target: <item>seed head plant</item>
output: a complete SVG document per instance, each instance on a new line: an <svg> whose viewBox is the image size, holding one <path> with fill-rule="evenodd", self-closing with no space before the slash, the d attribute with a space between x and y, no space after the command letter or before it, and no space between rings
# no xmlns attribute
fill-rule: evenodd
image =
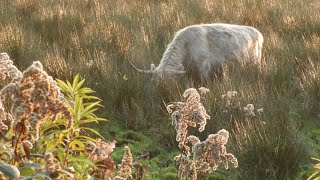
<svg viewBox="0 0 320 180"><path fill-rule="evenodd" d="M50 179L85 179L93 177L100 179L112 179L116 170L116 166L110 156L114 149L116 141L108 141L104 140L100 133L87 125L93 122L105 121L105 119L98 117L94 114L100 105L100 99L92 95L94 91L86 87L82 87L85 81L78 75L74 78L73 82L58 80L56 81L44 71L42 64L38 61L33 62L33 64L21 73L13 64L9 57L6 53L0 53L1 72L0 77L1 82L4 86L0 92L0 146L0 173L0 179L8 177L15 179L21 177L35 179L39 178ZM132 156L129 148L126 146L124 158L117 176L125 178L131 176ZM20 168L28 170L20 173Z"/></svg>
<svg viewBox="0 0 320 180"><path fill-rule="evenodd" d="M117 165L119 166L119 170L117 176L114 178L117 180L127 180L128 178L132 178L131 174L132 170L133 163L133 159L130 148L127 146L125 146L124 151L123 160L122 158L121 164Z"/></svg>
<svg viewBox="0 0 320 180"><path fill-rule="evenodd" d="M260 108L255 111L255 106L252 104L247 104L247 105L243 107L242 102L241 104L240 99L237 91L227 91L226 93L221 96L222 101L224 106L224 108L223 112L226 113L230 113L232 118L238 114L242 117L238 119L243 119L252 117L256 116L256 112L257 114L261 114L263 112L263 108Z"/></svg>
<svg viewBox="0 0 320 180"><path fill-rule="evenodd" d="M56 172L56 171L61 169L61 165L60 162L57 161L56 158L55 159L52 153L47 153L44 158L45 158L46 163L45 167L47 171L52 172L50 173Z"/></svg>
<svg viewBox="0 0 320 180"><path fill-rule="evenodd" d="M95 178L101 179L105 178L110 179L112 178L116 169L116 166L114 162L111 158L110 155L113 151L115 147L116 141L106 141L99 138L95 144L93 144L94 147L91 153L91 157L90 158L96 165L99 170L95 172Z"/></svg>
<svg viewBox="0 0 320 180"><path fill-rule="evenodd" d="M16 161L18 160L21 147L23 147L28 157L30 152L29 146L25 143L29 140L34 141L39 139L39 134L40 126L47 120L55 121L59 115L63 116L68 123L68 128L72 126L73 122L73 118L67 106L62 97L59 89L55 81L43 69L42 64L38 61L36 61L22 73L14 66L6 53L1 53L1 62L4 63L2 74L3 82L7 82L11 80L9 84L8 84L0 91L1 103L0 111L3 117L7 120L11 120L11 127L14 133L13 139L15 147L14 150ZM3 106L4 103L11 105L10 113L6 112ZM2 123L1 130L8 128Z"/></svg>
<svg viewBox="0 0 320 180"><path fill-rule="evenodd" d="M7 53L0 53L0 79L1 83L6 85L7 84L13 80L17 79L22 77L22 75L21 71L18 70L16 66L13 65L13 61L12 61Z"/></svg>
<svg viewBox="0 0 320 180"><path fill-rule="evenodd" d="M148 135L152 142L158 142L166 149L172 149L179 143L175 141L175 130L168 131L167 124L163 119L162 102L186 101L176 97L182 86L178 83L173 85L155 86L150 76L137 74L127 62L130 61L142 68L152 63L157 65L164 50L178 29L193 24L219 22L228 22L256 27L263 34L264 40L261 69L245 66L241 67L235 62L223 67L223 82L209 83L207 87L215 96L208 97L208 102L201 101L211 118L202 133L193 134L200 126L187 128L188 135L197 135L201 142L206 140L210 133L216 134L222 128L230 133L226 148L237 157L240 165L237 169L237 175L241 179L306 179L311 167L310 156L319 158L320 78L320 0L306 0L265 0L223 0L211 1L207 0L157 1L83 1L79 0L71 1L60 0L56 1L36 0L0 0L0 59L7 61L0 63L0 88L22 77L22 73L35 59L39 59L50 76L61 79L65 82L72 79L77 73L86 78L86 84L96 91L96 95L106 101L100 103L106 107L95 112L107 116L113 123ZM39 138L35 141L35 127L30 127L27 133L20 122L13 129L10 122L17 122L10 110L13 102L11 96L1 100L0 121L0 159L19 168L25 168L22 163L26 159L23 146L29 147L29 141L33 146L30 150L31 160L44 166L43 157L34 158L34 154L44 156L48 151L52 152L54 159L61 160L68 141L70 159L61 166L73 166L76 172L85 172L86 164L75 160L81 152L88 158L95 147L86 140L84 146L79 139L85 136L98 146L92 139L96 139L91 131L82 128L97 127L94 122L81 124L73 117L74 126L67 128L67 120L60 112L54 120L49 117L40 125ZM172 179L173 170L170 163L170 170L158 169L150 174L151 179ZM73 114L81 115L82 111L78 109L80 100L68 97L70 93L63 93L70 110L77 109ZM99 123L98 128L104 130L102 134L113 136L119 130L106 123ZM14 146L18 141L21 161L14 163ZM246 116L244 108L253 103L255 116ZM190 71L179 82L185 83L188 77L192 77L194 72ZM96 99L83 99L84 108ZM193 156L191 142L187 142L191 152L189 157ZM285 127L287 123L294 124L292 128ZM208 177L218 176L218 171ZM0 179L9 179L3 175L0 175ZM238 91L236 96L232 96L234 90ZM73 91L70 95L75 97L77 93ZM157 156L158 151L149 157ZM113 129L106 133L105 129ZM2 148L5 143L6 151ZM227 96L221 98L222 93ZM136 147L133 153L138 152ZM177 111L174 116L179 115Z"/></svg>
<svg viewBox="0 0 320 180"><path fill-rule="evenodd" d="M11 96L12 105L11 108L11 113L13 116L14 121L10 124L14 129L19 124L28 131L30 128L35 130L34 138L36 141L39 137L39 129L41 124L49 117L54 120L56 119L56 115L60 113L68 120L69 124L68 126L71 127L73 122L72 116L60 95L61 95L60 91L55 82L43 69L42 64L38 61L36 61L26 70L22 74L22 76L17 76L14 81L4 87L0 92L1 100L5 100L6 98Z"/></svg>
<svg viewBox="0 0 320 180"><path fill-rule="evenodd" d="M191 179L203 179L210 173L216 170L220 163L224 164L225 169L229 169L228 162L229 161L236 167L238 166L238 162L234 155L227 152L225 145L227 144L229 136L229 132L224 129L220 130L217 134L210 134L206 140L202 141L197 137L193 135L189 135L188 132L189 128L199 126L199 132L202 132L205 128L207 121L210 117L200 101L202 96L206 95L210 90L202 87L197 90L193 88L189 88L183 93L184 101L182 102L175 102L168 105L167 110L171 115L172 124L174 125L177 132L176 140L179 144L179 147L183 152L174 158L178 165L178 175L179 179L184 179L189 177ZM190 150L190 145L191 143L191 153Z"/></svg>
<svg viewBox="0 0 320 180"><path fill-rule="evenodd" d="M22 73L13 65L13 62L10 58L7 53L0 53L0 85L6 85L10 83L12 81L16 79L18 79L22 77ZM4 137L3 132L8 130L8 124L10 124L13 120L11 113L8 113L5 107L6 103L6 100L2 99L1 101L0 99L0 132L2 137ZM6 125L5 123L6 121Z"/></svg>
<svg viewBox="0 0 320 180"><path fill-rule="evenodd" d="M227 107L231 107L235 106L233 99L236 98L237 94L238 94L237 91L228 91L228 92L224 94L221 96L224 101L225 106Z"/></svg>
<svg viewBox="0 0 320 180"><path fill-rule="evenodd" d="M2 121L5 121L12 122L13 120L13 119L10 113L7 113L5 110L3 103L0 100L0 134L1 132L3 136L2 130L3 131L7 131L8 130L8 126Z"/></svg>
<svg viewBox="0 0 320 180"><path fill-rule="evenodd" d="M112 153L115 147L116 141L112 141L108 142L103 140L99 138L95 144L94 143L94 148L91 154L91 158L94 160L104 159L105 158L109 158L111 151Z"/></svg>
<svg viewBox="0 0 320 180"><path fill-rule="evenodd" d="M247 104L247 106L243 108L245 115L246 116L255 116L254 109L254 105L252 104Z"/></svg>
<svg viewBox="0 0 320 180"><path fill-rule="evenodd" d="M176 139L177 142L179 142L179 148L183 149L185 154L189 156L189 148L190 147L186 146L187 142L188 128L193 127L197 127L195 126L199 125L199 131L202 132L205 128L207 119L210 119L210 116L207 114L205 109L200 101L200 95L195 88L191 88L187 89L183 94L184 99L185 97L185 102L177 102L170 104L167 107L167 111L172 114L171 115L172 125L175 125L175 128L177 132ZM173 113L172 109L176 109Z"/></svg>

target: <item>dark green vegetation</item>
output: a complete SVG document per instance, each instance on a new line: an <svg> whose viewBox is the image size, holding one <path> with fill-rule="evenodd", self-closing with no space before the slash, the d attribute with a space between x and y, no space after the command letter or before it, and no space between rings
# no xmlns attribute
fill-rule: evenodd
<svg viewBox="0 0 320 180"><path fill-rule="evenodd" d="M166 46L171 40L175 32L179 29L191 24L220 22L250 25L261 31L265 39L263 53L263 58L266 64L265 70L261 73L249 67L229 67L223 82L214 81L207 87L212 91L204 105L211 117L204 133L198 134L202 140L210 133L214 133L223 128L232 133L228 149L238 158L239 168L226 171L222 170L211 176L223 179L227 177L243 179L305 179L310 172L310 156L320 156L316 153L319 149L320 89L320 3L316 0L264 0L218 0L214 1L204 0L187 0L177 1L155 0L126 1L118 0L75 0L71 1L59 0L52 1L42 0L0 0L0 51L8 53L19 69L23 70L36 60L40 60L48 74L63 80L71 80L78 72L86 80L87 86L96 91L96 96L102 99L103 108L99 109L99 116L109 119L95 127L106 139L116 139L119 151L128 143L135 158L140 154L149 153L148 157L142 162L148 166L147 170L149 179L174 179L176 173L172 157L179 153L170 153L176 150L175 132L165 109L165 104L181 99L181 93L188 87L181 78L178 82L154 82L149 76L137 74L129 64L128 59L139 67L149 69L150 63L158 64ZM241 109L248 104L253 104L257 108L263 108L264 112L254 117L245 117ZM226 107L221 95L234 90L238 92L232 107ZM116 162L120 161L123 153L115 151L113 155Z"/></svg>

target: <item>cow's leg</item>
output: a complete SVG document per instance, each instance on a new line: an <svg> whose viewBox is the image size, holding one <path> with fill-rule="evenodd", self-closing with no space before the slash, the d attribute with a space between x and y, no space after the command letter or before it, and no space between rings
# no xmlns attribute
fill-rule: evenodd
<svg viewBox="0 0 320 180"><path fill-rule="evenodd" d="M219 79L217 80L222 81L223 79L223 67L221 63L215 63L213 64L203 65L200 70L201 78L201 82L202 84L206 84L211 81L211 82L215 79Z"/></svg>
<svg viewBox="0 0 320 180"><path fill-rule="evenodd" d="M201 83L204 84L206 84L209 80L210 82L210 74L212 70L212 68L211 64L207 61L205 63L204 61L199 69L200 69L199 71L201 79Z"/></svg>
<svg viewBox="0 0 320 180"><path fill-rule="evenodd" d="M217 63L213 65L213 74L212 76L216 78L220 81L222 81L223 77L223 67L221 63Z"/></svg>

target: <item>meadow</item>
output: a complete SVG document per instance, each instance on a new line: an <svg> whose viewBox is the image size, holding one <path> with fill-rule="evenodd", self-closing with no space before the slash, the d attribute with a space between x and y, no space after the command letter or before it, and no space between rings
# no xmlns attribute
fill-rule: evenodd
<svg viewBox="0 0 320 180"><path fill-rule="evenodd" d="M143 166L145 179L175 179L177 172L173 157L179 154L175 130L165 106L173 102L181 101L183 92L191 86L188 78L181 78L176 81L162 80L156 81L150 76L137 73L127 61L133 62L140 69L149 69L151 63L158 64L167 45L172 39L176 31L188 25L207 23L229 23L253 26L261 32L265 38L262 57L266 67L261 71L249 66L239 68L231 64L226 69L223 81L215 80L207 86L210 92L202 104L211 117L204 132L191 132L203 140L211 133L215 133L224 128L231 133L227 146L228 150L237 157L240 166L226 170L221 166L206 179L306 179L313 171L311 157L320 157L320 16L320 1L316 0L197 0L182 0L178 1L158 0L140 0L136 1L122 0L57 0L53 1L43 0L0 0L0 52L7 52L16 67L22 71L31 65L33 61L40 61L48 74L63 81L72 81L77 74L87 81L85 85L95 91L95 96L100 98L102 106L96 113L107 120L89 126L101 134L105 139L117 141L115 150L111 156L118 165L121 161L124 146L129 145L134 159L146 155L140 160ZM255 108L255 116L246 116L243 109L249 104L253 104ZM237 91L236 96L227 96L228 92Z"/></svg>

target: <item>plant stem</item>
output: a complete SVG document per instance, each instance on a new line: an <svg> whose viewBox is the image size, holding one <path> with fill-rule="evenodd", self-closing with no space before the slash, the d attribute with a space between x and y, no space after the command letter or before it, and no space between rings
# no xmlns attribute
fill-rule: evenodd
<svg viewBox="0 0 320 180"><path fill-rule="evenodd" d="M67 142L66 147L65 158L64 159L63 168L65 168L67 164L69 152L70 147L69 149L69 147L71 140L72 139L74 134L71 128L70 130L71 132L70 137Z"/></svg>

